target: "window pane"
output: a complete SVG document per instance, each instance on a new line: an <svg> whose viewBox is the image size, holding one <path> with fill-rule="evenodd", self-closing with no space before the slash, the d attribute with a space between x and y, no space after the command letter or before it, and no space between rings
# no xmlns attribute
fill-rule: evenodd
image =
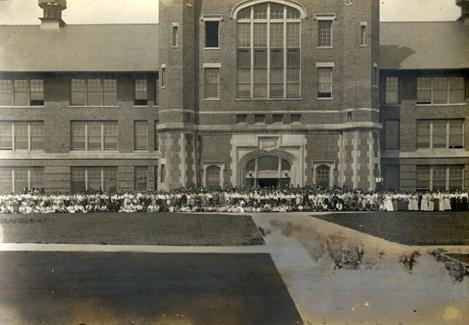
<svg viewBox="0 0 469 325"><path fill-rule="evenodd" d="M463 133L464 121L462 120L450 120L449 123L449 148L462 148L463 146Z"/></svg>
<svg viewBox="0 0 469 325"><path fill-rule="evenodd" d="M431 78L417 78L417 103L422 104L430 104L431 102L431 82L432 84Z"/></svg>
<svg viewBox="0 0 469 325"><path fill-rule="evenodd" d="M13 93L12 80L0 80L0 106L11 106L13 103Z"/></svg>
<svg viewBox="0 0 469 325"><path fill-rule="evenodd" d="M15 138L15 150L28 150L28 123L26 122L15 122L14 126Z"/></svg>
<svg viewBox="0 0 469 325"><path fill-rule="evenodd" d="M85 150L86 148L85 127L86 123L84 122L72 122L71 127L72 149L73 150Z"/></svg>
<svg viewBox="0 0 469 325"><path fill-rule="evenodd" d="M399 129L400 125L399 121L395 120L388 120L386 121L385 122L385 143L386 149L399 149L400 140L399 137Z"/></svg>
<svg viewBox="0 0 469 325"><path fill-rule="evenodd" d="M104 149L107 150L117 150L118 148L118 123L115 121L106 121L108 122L103 122L104 144Z"/></svg>
<svg viewBox="0 0 469 325"><path fill-rule="evenodd" d="M417 121L417 148L430 148L430 130L431 122L426 120L419 120L421 121Z"/></svg>
<svg viewBox="0 0 469 325"><path fill-rule="evenodd" d="M251 17L251 11L252 7L248 7L239 11L239 12L237 16L238 19L250 19Z"/></svg>
<svg viewBox="0 0 469 325"><path fill-rule="evenodd" d="M206 68L205 71L205 98L218 98L219 96L218 92L219 84L219 69L217 68Z"/></svg>
<svg viewBox="0 0 469 325"><path fill-rule="evenodd" d="M436 104L444 104L448 103L448 79L446 78L434 78L433 81L433 103Z"/></svg>
<svg viewBox="0 0 469 325"><path fill-rule="evenodd" d="M88 99L87 105L92 106L98 106L102 105L101 97L102 95L101 80L99 79L88 79L87 82L87 92L88 90L87 101Z"/></svg>
<svg viewBox="0 0 469 325"><path fill-rule="evenodd" d="M321 47L331 47L332 45L332 21L330 20L325 20L321 21L318 21L318 46Z"/></svg>
<svg viewBox="0 0 469 325"><path fill-rule="evenodd" d="M279 167L279 160L277 157L271 156L265 156L258 158L258 171L278 171Z"/></svg>
<svg viewBox="0 0 469 325"><path fill-rule="evenodd" d="M206 42L205 47L210 48L218 48L219 46L219 21L206 21L205 24L205 34Z"/></svg>
<svg viewBox="0 0 469 325"><path fill-rule="evenodd" d="M101 127L102 123L100 122L88 122L88 150L100 150L102 149L101 144Z"/></svg>
<svg viewBox="0 0 469 325"><path fill-rule="evenodd" d="M104 101L104 105L109 106L116 106L117 104L117 80L113 79L104 79L103 82L103 87L104 93L103 97Z"/></svg>
<svg viewBox="0 0 469 325"><path fill-rule="evenodd" d="M434 121L433 122L433 148L446 148L447 123L447 121L445 120L436 120Z"/></svg>
<svg viewBox="0 0 469 325"><path fill-rule="evenodd" d="M143 192L147 191L148 168L146 167L135 167L135 190L138 191Z"/></svg>
<svg viewBox="0 0 469 325"><path fill-rule="evenodd" d="M251 53L249 49L238 49L237 58L237 63L238 69L250 69L251 65Z"/></svg>
<svg viewBox="0 0 469 325"><path fill-rule="evenodd" d="M102 190L101 177L101 168L96 168L92 167L94 168L88 168L88 191L93 192L101 191Z"/></svg>
<svg viewBox="0 0 469 325"><path fill-rule="evenodd" d="M29 189L28 186L28 169L26 168L15 168L14 178L15 188L15 193L20 193L25 192Z"/></svg>
<svg viewBox="0 0 469 325"><path fill-rule="evenodd" d="M12 150L13 148L12 125L14 124L11 122L0 122L0 150Z"/></svg>
<svg viewBox="0 0 469 325"><path fill-rule="evenodd" d="M72 167L71 170L71 192L74 193L78 193L83 192L86 190L85 185L85 170L87 169L80 167Z"/></svg>
<svg viewBox="0 0 469 325"><path fill-rule="evenodd" d="M221 171L220 167L216 166L211 166L206 169L206 186L209 188L220 188L220 177Z"/></svg>
<svg viewBox="0 0 469 325"><path fill-rule="evenodd" d="M417 191L426 191L430 190L430 173L431 171L430 166L417 166L416 171L416 187Z"/></svg>
<svg viewBox="0 0 469 325"><path fill-rule="evenodd" d="M319 68L318 71L318 96L319 98L332 97L332 68Z"/></svg>
<svg viewBox="0 0 469 325"><path fill-rule="evenodd" d="M258 23L254 24L254 47L259 47L263 48L267 46L267 24L263 23Z"/></svg>
<svg viewBox="0 0 469 325"><path fill-rule="evenodd" d="M284 48L284 36L283 38L284 24L282 23L272 23L270 26L270 34L271 42L270 44L271 48Z"/></svg>
<svg viewBox="0 0 469 325"><path fill-rule="evenodd" d="M135 80L135 99L138 100L146 100L148 99L147 88L147 79L138 79L140 80Z"/></svg>
<svg viewBox="0 0 469 325"><path fill-rule="evenodd" d="M238 23L237 26L238 26L238 30L237 34L238 38L238 47L250 47L250 24L242 23Z"/></svg>
<svg viewBox="0 0 469 325"><path fill-rule="evenodd" d="M330 167L328 166L318 166L316 170L316 185L328 187L330 183L329 181L330 179Z"/></svg>
<svg viewBox="0 0 469 325"><path fill-rule="evenodd" d="M104 184L104 189L103 189L105 193L116 193L117 191L117 168L113 167L105 167L107 168L103 168Z"/></svg>
<svg viewBox="0 0 469 325"><path fill-rule="evenodd" d="M31 105L43 105L44 97L44 84L43 80L30 80L30 95Z"/></svg>
<svg viewBox="0 0 469 325"><path fill-rule="evenodd" d="M449 166L449 189L450 191L459 190L463 190L464 166Z"/></svg>
<svg viewBox="0 0 469 325"><path fill-rule="evenodd" d="M72 89L72 94L71 101L72 105L78 105L82 106L86 105L86 81L82 79L72 79L71 87Z"/></svg>
<svg viewBox="0 0 469 325"><path fill-rule="evenodd" d="M297 49L291 50L293 49L289 49L287 52L287 67L290 68L300 68L300 51Z"/></svg>
<svg viewBox="0 0 469 325"><path fill-rule="evenodd" d="M267 50L263 49L256 49L254 53L254 63L255 69L267 69Z"/></svg>
<svg viewBox="0 0 469 325"><path fill-rule="evenodd" d="M30 183L31 189L42 189L45 187L44 184L44 168L38 167L34 167L36 168L30 168Z"/></svg>
<svg viewBox="0 0 469 325"><path fill-rule="evenodd" d="M398 88L399 86L397 77L387 77L386 80L386 104L396 104L399 102L398 93Z"/></svg>
<svg viewBox="0 0 469 325"><path fill-rule="evenodd" d="M432 190L435 191L446 191L446 166L434 166L433 169L433 183Z"/></svg>
<svg viewBox="0 0 469 325"><path fill-rule="evenodd" d="M145 121L136 121L135 124L135 131L134 129L135 135L135 150L148 150L148 123Z"/></svg>
<svg viewBox="0 0 469 325"><path fill-rule="evenodd" d="M17 106L28 106L29 104L28 89L28 81L26 80L15 80L14 83L14 105Z"/></svg>
<svg viewBox="0 0 469 325"><path fill-rule="evenodd" d="M10 168L0 168L0 193L11 193L13 189L12 188L12 169Z"/></svg>
<svg viewBox="0 0 469 325"><path fill-rule="evenodd" d="M272 3L270 5L270 18L273 19L283 19L284 15L284 8L286 7L280 4Z"/></svg>
<svg viewBox="0 0 469 325"><path fill-rule="evenodd" d="M287 36L286 34L287 40L287 47L290 48L299 48L300 46L300 23L287 23Z"/></svg>
<svg viewBox="0 0 469 325"><path fill-rule="evenodd" d="M453 78L449 78L449 87L450 91L449 96L449 103L465 103L465 81L463 77L455 77Z"/></svg>
<svg viewBox="0 0 469 325"><path fill-rule="evenodd" d="M287 7L287 18L292 19L299 19L300 17L300 12L296 9L289 7Z"/></svg>
<svg viewBox="0 0 469 325"><path fill-rule="evenodd" d="M267 17L267 4L260 4L254 6L254 19L266 19Z"/></svg>

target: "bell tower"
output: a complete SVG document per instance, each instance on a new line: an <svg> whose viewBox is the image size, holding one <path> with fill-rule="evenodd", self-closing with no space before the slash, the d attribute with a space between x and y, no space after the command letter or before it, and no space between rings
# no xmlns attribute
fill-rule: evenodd
<svg viewBox="0 0 469 325"><path fill-rule="evenodd" d="M160 20L159 37L160 48L159 59L161 65L159 73L160 91L160 100L159 123L158 129L161 155L160 168L165 168L165 180L160 187L168 190L176 188L197 185L197 138L195 124L195 116L197 109L197 92L198 78L196 54L198 41L197 32L198 28L197 11L198 0L160 0L159 11Z"/></svg>

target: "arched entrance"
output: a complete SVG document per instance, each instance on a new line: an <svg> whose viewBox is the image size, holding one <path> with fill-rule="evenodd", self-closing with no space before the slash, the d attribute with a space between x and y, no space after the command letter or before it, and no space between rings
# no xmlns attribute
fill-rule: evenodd
<svg viewBox="0 0 469 325"><path fill-rule="evenodd" d="M248 155L240 165L241 169L242 184L246 187L251 188L282 188L290 186L292 175L292 159L288 154L284 153L283 154L264 151Z"/></svg>

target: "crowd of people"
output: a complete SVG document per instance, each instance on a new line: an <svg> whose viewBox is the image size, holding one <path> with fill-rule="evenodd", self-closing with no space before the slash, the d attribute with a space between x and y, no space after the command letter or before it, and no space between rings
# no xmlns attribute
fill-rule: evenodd
<svg viewBox="0 0 469 325"><path fill-rule="evenodd" d="M227 212L234 213L257 212L337 211L465 211L469 209L468 192L452 192L406 193L384 192L368 192L335 188L306 188L264 189L244 190L235 188L222 190L215 190L194 188L176 190L169 192L135 193L110 194L102 193L60 194L50 194L43 191L35 190L19 194L0 195L0 213L9 214L77 213L114 212L130 213L139 212Z"/></svg>

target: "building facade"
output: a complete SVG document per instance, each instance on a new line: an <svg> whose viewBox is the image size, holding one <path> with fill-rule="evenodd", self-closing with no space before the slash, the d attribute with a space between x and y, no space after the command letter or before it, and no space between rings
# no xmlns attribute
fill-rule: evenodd
<svg viewBox="0 0 469 325"><path fill-rule="evenodd" d="M398 45L403 39L392 39L394 26L379 23L379 2L371 0L337 1L249 0L160 0L158 25L68 25L61 19L67 1L40 1L44 13L40 26L0 26L0 122L0 192L18 192L26 188L43 188L49 192L77 192L88 190L119 191L169 190L180 187L197 186L226 188L232 186L339 186L372 190L384 184L386 188L410 190L423 189L423 178L432 189L442 171L437 166L445 166L445 187L458 183L449 179L461 171L461 189L469 178L466 140L459 144L454 128L459 128L465 137L467 106L467 46L462 49L457 66L441 71L440 66L417 68ZM453 103L453 90L448 90L447 103L416 103L418 69L424 69L422 76L439 77L442 72L449 86L458 88L457 103ZM447 24L458 27L453 38L467 37L468 29L463 20ZM429 148L416 148L418 128L420 145L426 145L423 134L428 135ZM444 122L447 133L444 149L439 141ZM389 57L409 61L409 68L391 61ZM395 87L399 90L396 101L389 102ZM419 81L420 96L428 79ZM461 96L461 78L465 88Z"/></svg>

